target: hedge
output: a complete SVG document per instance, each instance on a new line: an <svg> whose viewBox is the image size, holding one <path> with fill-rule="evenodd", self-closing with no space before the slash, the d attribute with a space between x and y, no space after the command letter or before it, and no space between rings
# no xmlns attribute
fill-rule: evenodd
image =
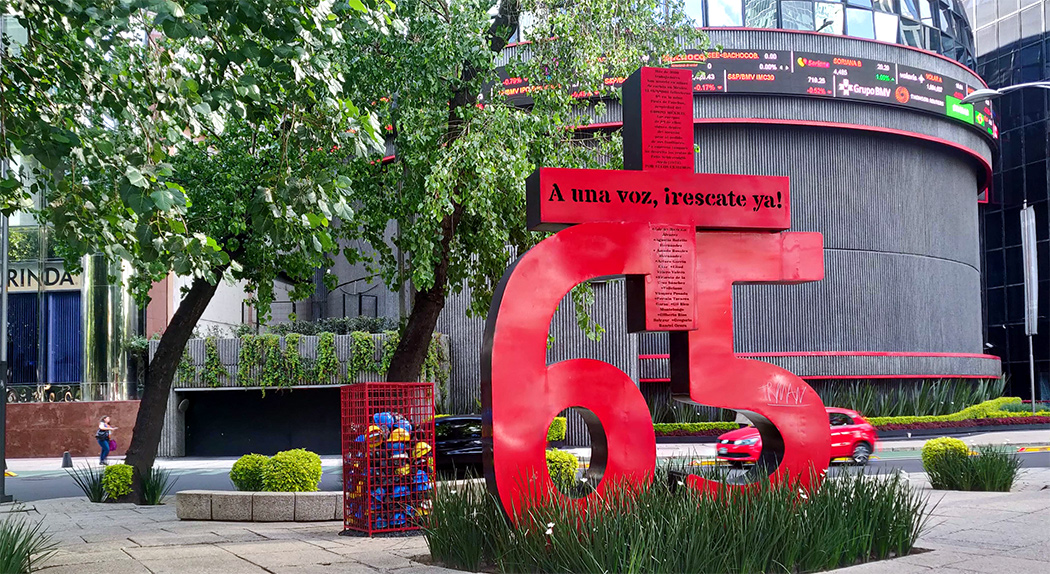
<svg viewBox="0 0 1050 574"><path fill-rule="evenodd" d="M657 436L701 436L718 435L730 430L735 430L741 427L739 424L732 422L701 422L697 423L653 423L654 430Z"/></svg>
<svg viewBox="0 0 1050 574"><path fill-rule="evenodd" d="M1050 424L1050 416L1034 416L1029 412L1015 412L1003 410L1003 406L1009 404L1021 404L1021 399L1017 397L1001 397L974 405L947 415L923 416L875 417L867 419L871 424L881 430L904 430L1034 424ZM729 422L702 422L700 423L657 423L653 425L656 436L716 436L728 431L740 428L740 424Z"/></svg>
<svg viewBox="0 0 1050 574"><path fill-rule="evenodd" d="M1038 417L1031 417L1031 413L1006 411L1002 409L1003 405L1015 403L1020 405L1021 399L1017 397L1000 397L971 406L954 413L946 415L920 416L876 417L867 419L872 425L882 428L891 425L910 425L920 423L940 423L958 421L965 421L978 419L1040 418Z"/></svg>

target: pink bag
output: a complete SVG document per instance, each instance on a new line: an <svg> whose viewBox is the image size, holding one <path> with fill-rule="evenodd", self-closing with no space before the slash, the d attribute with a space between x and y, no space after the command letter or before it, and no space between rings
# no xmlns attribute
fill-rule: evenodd
<svg viewBox="0 0 1050 574"><path fill-rule="evenodd" d="M115 440L111 439L109 441L109 445L110 451L114 451L117 447L117 443Z"/></svg>

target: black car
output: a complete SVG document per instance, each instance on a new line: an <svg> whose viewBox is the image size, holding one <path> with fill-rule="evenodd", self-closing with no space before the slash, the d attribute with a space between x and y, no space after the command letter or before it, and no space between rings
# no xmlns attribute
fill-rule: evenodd
<svg viewBox="0 0 1050 574"><path fill-rule="evenodd" d="M482 419L480 415L451 415L435 419L436 451L436 464L438 472L454 472L458 475L469 473L476 477L482 476Z"/></svg>

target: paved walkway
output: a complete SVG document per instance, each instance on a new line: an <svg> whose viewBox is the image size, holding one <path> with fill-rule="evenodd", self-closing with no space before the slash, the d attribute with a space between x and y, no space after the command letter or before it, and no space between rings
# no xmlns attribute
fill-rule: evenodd
<svg viewBox="0 0 1050 574"><path fill-rule="evenodd" d="M340 523L246 523L177 521L172 503L158 507L137 507L127 504L92 504L81 498L41 500L21 507L32 520L41 520L61 549L45 565L44 574L97 572L109 574L142 573L221 573L352 573L439 574L453 571L414 561L429 554L423 537L374 538L339 536ZM1050 571L1050 469L1030 469L1011 494L927 491L932 509L929 525L917 547L930 550L897 559L837 570L847 574L907 574L926 572L1045 574ZM928 489L924 475L917 473L908 477L917 488ZM17 510L17 506L4 505L0 512Z"/></svg>
<svg viewBox="0 0 1050 574"><path fill-rule="evenodd" d="M359 573L438 574L452 571L415 562L411 558L428 554L423 536L373 539L338 535L342 525L338 522L308 523L248 523L179 521L175 516L173 501L160 507L139 507L129 504L92 504L83 499L62 498L35 502L24 507L31 519L41 519L61 549L45 563L42 573L53 574L96 572L109 574L216 573L226 574Z"/></svg>

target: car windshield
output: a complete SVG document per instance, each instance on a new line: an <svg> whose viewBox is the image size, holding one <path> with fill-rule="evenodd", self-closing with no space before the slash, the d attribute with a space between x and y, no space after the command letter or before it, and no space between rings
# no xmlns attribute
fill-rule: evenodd
<svg viewBox="0 0 1050 574"><path fill-rule="evenodd" d="M481 423L473 421L452 421L448 422L437 422L435 431L437 439L452 440L478 438L481 434Z"/></svg>

